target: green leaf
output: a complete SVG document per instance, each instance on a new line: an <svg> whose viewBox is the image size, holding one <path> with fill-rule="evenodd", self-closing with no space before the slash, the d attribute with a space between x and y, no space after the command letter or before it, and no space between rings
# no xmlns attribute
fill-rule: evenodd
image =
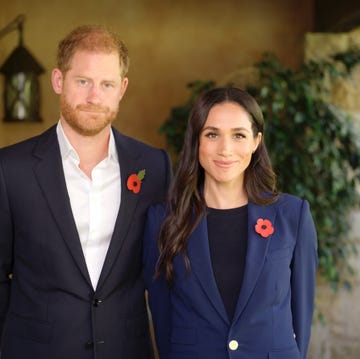
<svg viewBox="0 0 360 359"><path fill-rule="evenodd" d="M144 181L143 180L145 176L146 171L147 170L143 169L139 171L137 175L137 176L140 181Z"/></svg>

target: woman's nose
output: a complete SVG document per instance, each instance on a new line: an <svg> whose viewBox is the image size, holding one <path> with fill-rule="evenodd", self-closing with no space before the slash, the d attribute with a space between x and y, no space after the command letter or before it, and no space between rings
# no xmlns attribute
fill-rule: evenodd
<svg viewBox="0 0 360 359"><path fill-rule="evenodd" d="M219 154L224 156L232 154L232 144L230 139L224 138L219 141L218 152Z"/></svg>

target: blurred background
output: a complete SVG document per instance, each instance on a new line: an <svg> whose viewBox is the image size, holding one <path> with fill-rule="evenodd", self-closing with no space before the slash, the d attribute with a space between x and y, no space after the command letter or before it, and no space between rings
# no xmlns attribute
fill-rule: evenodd
<svg viewBox="0 0 360 359"><path fill-rule="evenodd" d="M346 0L340 2L320 0L254 0L250 1L230 0L202 0L198 1L186 0L176 1L162 0L54 0L50 2L43 0L0 0L0 29L20 14L24 14L26 18L23 29L23 44L46 71L40 75L41 104L40 112L43 122L19 125L0 123L0 146L9 144L41 131L58 120L57 97L53 94L50 84L50 73L55 64L57 42L75 26L87 23L101 23L119 32L128 47L131 60L128 91L123 101L115 126L122 131L154 145L165 146L164 138L156 131L168 115L169 109L187 97L186 83L199 79L221 79L238 68L251 65L258 60L263 52L271 50L276 53L285 64L295 68L303 62L304 50L304 36L307 32L332 30L359 7L358 2ZM2 64L18 44L18 33L14 31L0 38L0 61ZM3 112L3 102L0 102L0 117ZM0 87L1 95L4 87Z"/></svg>
<svg viewBox="0 0 360 359"><path fill-rule="evenodd" d="M169 116L171 109L187 101L189 94L189 82L213 80L221 83L252 66L261 59L265 52L273 52L284 65L295 71L310 59L326 58L330 54L346 50L354 44L360 46L360 0L250 0L178 0L51 0L0 0L0 29L4 28L20 14L24 14L23 33L23 43L44 71L38 74L40 102L39 111L41 121L3 121L5 109L4 92L6 74L0 74L0 147L14 143L41 132L58 121L58 99L52 90L50 82L51 71L55 66L57 44L72 28L81 24L103 24L120 33L129 50L130 58L129 84L127 92L120 105L119 115L114 124L122 132L158 147L167 148L166 137L159 133L159 129ZM317 305L326 316L326 323L315 319L309 359L360 359L360 353L360 279L354 275L351 291L341 288L335 291L319 277ZM355 121L360 122L360 71L354 71L350 80L336 87L335 100L354 116ZM18 45L18 31L9 31L0 38L0 67ZM350 234L359 245L360 221L360 211L354 210L351 215L353 225ZM360 258L353 258L354 270L360 269Z"/></svg>

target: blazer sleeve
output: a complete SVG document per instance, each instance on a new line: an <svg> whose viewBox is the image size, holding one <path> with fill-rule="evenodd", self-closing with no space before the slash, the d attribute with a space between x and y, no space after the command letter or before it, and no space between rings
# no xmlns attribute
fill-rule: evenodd
<svg viewBox="0 0 360 359"><path fill-rule="evenodd" d="M297 238L292 263L291 292L292 297L291 302L293 318L293 325L295 338L301 354L301 359L306 359L308 346L310 337L314 306L316 274L318 264L317 245L317 235L313 220L310 212L309 203L304 199L301 207L297 233Z"/></svg>
<svg viewBox="0 0 360 359"><path fill-rule="evenodd" d="M158 237L161 225L165 215L165 210L163 205L149 207L144 233L143 260L143 275L148 294L148 301L151 314L152 323L153 323L157 348L160 358L167 358L169 354L171 329L170 328L171 319L170 316L170 291L167 283L164 277L160 277L154 278L155 271L159 253L158 248Z"/></svg>
<svg viewBox="0 0 360 359"><path fill-rule="evenodd" d="M0 164L0 340L1 340L5 318L7 312L10 293L10 275L12 271L12 253L13 231L9 202L6 189L4 174L1 163Z"/></svg>

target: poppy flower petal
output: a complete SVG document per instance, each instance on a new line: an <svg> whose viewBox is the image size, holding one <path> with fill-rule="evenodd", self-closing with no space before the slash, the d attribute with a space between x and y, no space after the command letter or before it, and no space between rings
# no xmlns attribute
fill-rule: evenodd
<svg viewBox="0 0 360 359"><path fill-rule="evenodd" d="M127 189L131 191L135 194L139 193L141 188L142 180L144 179L145 175L145 169L144 169L135 174L135 173L130 175L127 180Z"/></svg>
<svg viewBox="0 0 360 359"><path fill-rule="evenodd" d="M270 236L270 235L274 233L274 228L270 220L266 219L259 218L255 226L255 231L263 237L266 238Z"/></svg>

